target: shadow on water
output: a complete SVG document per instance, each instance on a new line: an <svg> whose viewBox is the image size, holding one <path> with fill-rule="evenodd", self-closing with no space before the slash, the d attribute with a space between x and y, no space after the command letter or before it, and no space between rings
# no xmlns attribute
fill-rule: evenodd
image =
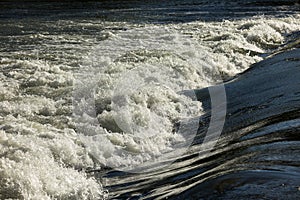
<svg viewBox="0 0 300 200"><path fill-rule="evenodd" d="M96 172L96 176L101 177L110 193L112 199L258 199L279 199L284 196L290 199L297 199L300 195L300 111L300 49L296 48L292 50L287 50L270 57L254 65L250 69L225 83L227 99L227 113L225 125L222 134L213 150L209 152L200 152L200 145L207 130L210 116L210 106L207 89L196 90L198 99L205 103L207 113L201 117L198 133L193 145L188 153L175 161L172 165L161 170L140 174L132 174L114 171L109 171L100 173Z"/></svg>

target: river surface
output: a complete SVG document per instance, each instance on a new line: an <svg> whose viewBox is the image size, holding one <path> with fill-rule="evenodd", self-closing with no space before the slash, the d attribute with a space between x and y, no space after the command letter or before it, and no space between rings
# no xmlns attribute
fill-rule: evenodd
<svg viewBox="0 0 300 200"><path fill-rule="evenodd" d="M25 2L9 1L0 2L0 199L284 199L300 199L300 141L299 132L300 88L299 59L300 3L294 0L195 1L115 1L66 2L60 1Z"/></svg>

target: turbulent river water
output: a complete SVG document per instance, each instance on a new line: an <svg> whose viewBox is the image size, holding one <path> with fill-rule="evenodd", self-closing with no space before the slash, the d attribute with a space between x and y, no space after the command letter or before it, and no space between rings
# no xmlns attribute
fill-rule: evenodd
<svg viewBox="0 0 300 200"><path fill-rule="evenodd" d="M286 0L280 1L263 0L227 1L137 1L41 2L0 2L0 199L283 199L300 199L300 153L299 140L300 78L299 35L300 28L299 1Z"/></svg>

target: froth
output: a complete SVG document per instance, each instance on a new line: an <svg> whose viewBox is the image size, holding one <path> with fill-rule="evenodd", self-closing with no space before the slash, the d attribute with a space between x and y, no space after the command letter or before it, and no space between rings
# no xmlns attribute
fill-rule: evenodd
<svg viewBox="0 0 300 200"><path fill-rule="evenodd" d="M97 35L60 35L48 33L37 37L33 34L28 36L41 41L36 48L41 48L45 54L40 53L39 57L33 57L27 43L21 48L22 52L5 52L0 61L0 176L0 198L33 199L93 199L106 197L101 183L87 174L84 169L98 168L104 165L115 167L137 165L157 158L182 146L178 145L190 140L185 133L196 132L193 122L189 125L190 120L186 120L186 126L180 126L181 132L176 132L177 124L193 116L197 117L202 114L201 103L179 93L183 90L204 87L217 83L249 68L251 64L263 59L261 54L270 52L283 44L287 34L300 29L299 16L284 18L269 18L261 17L235 21L213 22L196 22L180 24L156 25L137 25L122 23L108 23L104 25L94 21L83 21L79 26L95 27L102 30L102 26L108 26L104 33ZM93 95L78 101L79 112L75 112L72 107L72 91L85 94L90 87ZM67 25L76 26L76 22L61 21ZM57 61L57 54L65 55L62 60ZM18 39L26 40L27 34ZM71 115L79 116L79 122ZM119 26L127 29L114 29ZM89 112L91 102L94 106ZM78 67L80 62L81 66L79 70L73 66ZM56 24L59 28L62 24ZM27 60L21 57L26 56Z"/></svg>
<svg viewBox="0 0 300 200"><path fill-rule="evenodd" d="M298 24L288 24L290 18L278 20L280 25L275 26L274 19L259 18L239 21L225 21L221 23L196 22L179 25L146 25L142 27L136 27L113 34L107 39L94 48L84 61L82 68L77 76L78 85L75 94L76 98L80 97L81 104L74 109L81 110L75 119L80 121L76 126L81 128L78 133L87 146L92 146L90 153L102 163L116 168L124 166L133 166L158 159L169 152L174 151L179 143L184 143L186 134L178 134L174 129L174 125L184 119L201 115L201 105L186 97L181 96L177 93L186 89L201 88L218 83L246 69L252 64L263 59L261 55L278 47L284 42L284 36L287 32L286 25L290 31L295 30ZM195 129L191 123L189 143ZM89 122L89 129L83 129ZM193 125L198 126L197 121Z"/></svg>

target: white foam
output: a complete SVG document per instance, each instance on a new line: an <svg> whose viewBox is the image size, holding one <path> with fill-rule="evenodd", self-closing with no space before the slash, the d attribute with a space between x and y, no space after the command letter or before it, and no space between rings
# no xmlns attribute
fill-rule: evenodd
<svg viewBox="0 0 300 200"><path fill-rule="evenodd" d="M156 25L147 24L142 26L123 23L106 23L107 31L103 34L107 40L100 42L95 40L96 36L66 35L54 35L48 34L36 36L43 39L44 45L39 48L50 49L45 54L34 57L31 51L5 52L0 62L0 199L10 198L21 199L86 199L105 198L105 193L100 182L85 174L85 169L105 165L117 167L135 165L151 160L180 147L175 145L188 140L183 133L195 132L185 125L183 132L175 134L172 131L174 123L182 118L201 115L201 109L196 110L202 105L178 94L180 90L205 87L220 81L221 77L229 77L246 70L251 64L263 59L258 55L283 44L285 35L300 28L300 16L284 18L251 18L243 20L218 22L195 22L182 24ZM96 91L95 96L97 112L92 111L80 118L80 124L71 117L73 111L71 103L73 78L72 67L74 63L73 58L81 57L86 49L90 50L89 55L83 58L84 62L79 72L88 71L96 72L92 77L87 75L86 87L95 86ZM118 94L122 94L128 101L123 109L115 109L121 104L112 105L112 98ZM131 93L122 93L134 81L144 87L133 87ZM80 26L88 25L103 26L98 21L81 22ZM122 116L125 131L119 129L122 124L115 122L116 116ZM126 26L127 30L115 30L110 32L109 27ZM58 52L67 55L60 61L55 60ZM138 75L136 81L126 77L131 73ZM89 105L88 99L82 99L81 108ZM127 125L133 123L137 126L134 133ZM34 59L24 60L21 55L27 55ZM80 127L87 130L80 133ZM80 40L80 44L71 44ZM68 24L68 20L60 23ZM73 22L69 22L73 26L77 25ZM151 77L145 80L141 77ZM150 82L145 85L144 80ZM124 157L124 149L127 153Z"/></svg>
<svg viewBox="0 0 300 200"><path fill-rule="evenodd" d="M225 21L221 23L196 22L177 25L148 25L121 31L117 34L112 34L110 38L102 42L87 56L78 77L80 83L76 86L83 99L81 99L82 107L79 106L75 108L91 116L92 127L79 132L86 145L93 147L88 151L103 164L114 167L129 166L134 166L149 160L156 160L167 153L176 150L177 144L184 143L185 139L183 135L172 132L174 123L188 117L201 116L200 106L190 99L185 99L176 92L186 89L202 88L221 81L222 77L228 78L248 68L251 64L263 60L259 55L281 45L284 41L284 36L287 32L287 25L290 31L295 30L299 27L299 22L289 25L290 18L276 19L280 25L274 26L274 19L259 18L239 21ZM79 123L81 128L87 126L87 123ZM194 130L191 126L190 133L192 138ZM95 98L97 111L93 109ZM82 121L81 117L77 115L77 120ZM92 93L93 88L96 92L94 97ZM97 129L97 125L103 128Z"/></svg>
<svg viewBox="0 0 300 200"><path fill-rule="evenodd" d="M83 169L93 165L92 161L85 150L76 139L74 131L66 129L64 130L55 129L49 125L44 125L26 120L22 117L16 118L10 115L1 120L1 124L5 124L4 131L0 130L0 154L6 156L1 156L0 161L1 198L15 198L36 199L71 198L90 199L103 197L103 192L98 182L93 178L88 178L84 171L78 171L78 169Z"/></svg>

